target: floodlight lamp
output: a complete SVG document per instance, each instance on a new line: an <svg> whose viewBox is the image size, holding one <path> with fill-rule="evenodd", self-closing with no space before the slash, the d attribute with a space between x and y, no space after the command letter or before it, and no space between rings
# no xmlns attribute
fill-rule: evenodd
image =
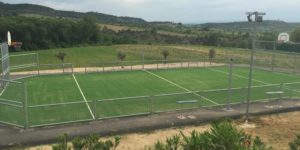
<svg viewBox="0 0 300 150"><path fill-rule="evenodd" d="M255 21L258 22L263 22L263 16L259 15L258 15L255 17Z"/></svg>

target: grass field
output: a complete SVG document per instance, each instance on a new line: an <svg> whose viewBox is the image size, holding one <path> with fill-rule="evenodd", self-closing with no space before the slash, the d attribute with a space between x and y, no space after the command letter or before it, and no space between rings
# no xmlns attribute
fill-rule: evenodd
<svg viewBox="0 0 300 150"><path fill-rule="evenodd" d="M171 111L176 109L204 107L226 104L228 95L228 67L212 67L210 68L200 68L178 69L133 71L129 72L112 72L106 73L84 74L48 75L22 79L18 81L26 83L28 106L28 116L30 126L36 126L67 122L91 120L99 118L106 118L139 114L147 114L151 112ZM254 73L253 85L251 101L267 100L268 96L265 92L276 91L284 91L283 97L300 96L300 77L295 75L265 71L256 69ZM24 84L10 83L1 94L0 100L10 100L4 103L9 105L0 105L0 117L2 121L9 122L14 124L23 125L25 120L24 109L22 103L24 99ZM247 96L248 68L236 67L233 69L231 103L239 103L245 101ZM187 101L190 100L197 100L197 103L180 105L176 103L179 101ZM282 83L289 83L282 86L279 85Z"/></svg>
<svg viewBox="0 0 300 150"><path fill-rule="evenodd" d="M156 63L160 63L164 59L161 53L164 49L169 51L168 61L178 62L185 61L208 61L208 53L210 49L215 49L216 53L215 62L220 63L228 63L228 58L230 57L235 59L235 64L249 64L249 59L250 51L246 49L216 47L188 45L114 45L112 46L92 46L86 47L64 48L46 50L42 50L30 52L24 52L10 53L10 64L14 69L17 65L17 69L12 70L12 72L40 70L58 69L62 69L60 60L54 56L59 52L65 52L67 55L64 62L67 63L72 63L74 67L99 67L116 65L119 61L117 58L117 53L122 50L126 55L125 62L135 65L143 63L147 63L151 64ZM258 66L271 68L271 65L279 70L286 69L285 72L293 72L299 73L300 59L300 55L293 53L287 53L276 51L273 55L272 51L264 50L257 50L255 53L255 65ZM31 67L24 67L24 65L37 64L36 59L37 55L24 55L22 54L37 53L39 58L39 68L35 65ZM142 61L142 54L144 54L144 61ZM53 64L51 65L44 65L46 64ZM23 56L19 56L20 53ZM19 55L14 57L13 55Z"/></svg>

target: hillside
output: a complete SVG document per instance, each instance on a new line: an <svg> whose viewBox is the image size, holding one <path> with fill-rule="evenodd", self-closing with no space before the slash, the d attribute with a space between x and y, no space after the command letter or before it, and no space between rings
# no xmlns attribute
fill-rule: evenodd
<svg viewBox="0 0 300 150"><path fill-rule="evenodd" d="M300 26L300 23L290 23L282 21L267 20L261 23L260 24L258 28L259 31L268 32L291 32ZM209 23L194 25L190 25L193 27L208 28L212 28L221 29L227 31L239 31L243 32L251 30L253 28L252 25L247 22L231 22L229 23Z"/></svg>
<svg viewBox="0 0 300 150"><path fill-rule="evenodd" d="M38 5L30 4L8 4L1 2L0 3L0 12L1 16L7 16L14 15L12 16L18 15L22 15L26 14L33 15L31 14L37 15L53 17L62 18L66 18L81 19L85 17L91 16L95 18L98 22L103 23L125 24L144 24L147 22L144 20L139 18L125 17L119 17L111 15L100 13L94 12L80 13L82 12L66 11L57 10L47 7Z"/></svg>
<svg viewBox="0 0 300 150"><path fill-rule="evenodd" d="M246 22L215 23L193 24L189 24L175 23L167 21L162 21L148 22L143 19L130 17L116 16L95 12L90 12L82 13L84 12L67 11L57 10L45 6L30 4L9 4L0 2L0 16L15 16L40 17L68 18L71 19L81 19L87 17L91 17L95 18L98 23L104 25L111 25L120 26L123 28L120 30L128 30L126 29L143 31L150 28L155 28L158 30L166 31L175 33L188 34L201 34L202 31L212 30L223 31L229 31L227 32L235 31L248 32L252 29L252 25ZM290 23L282 21L267 20L260 24L258 30L264 32L292 32L296 28L300 26L300 23ZM135 28L138 27L138 29Z"/></svg>

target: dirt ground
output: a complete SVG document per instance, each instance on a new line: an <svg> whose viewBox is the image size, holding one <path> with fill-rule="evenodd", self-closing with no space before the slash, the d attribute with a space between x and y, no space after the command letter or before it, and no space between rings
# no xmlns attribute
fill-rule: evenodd
<svg viewBox="0 0 300 150"><path fill-rule="evenodd" d="M179 63L175 62L176 63L166 63L168 64L161 63L155 64L135 65L126 66L120 67L122 66L104 67L95 67L77 68L73 68L73 72L78 73L93 72L122 71L136 70L151 69L159 69L178 68L190 68L203 67L220 66L224 66L224 64L220 63L199 62L183 62ZM40 69L39 74L58 74L63 73L63 70L61 69L52 69L48 70L41 70ZM11 75L33 75L38 74L38 71L24 71L20 72L11 72ZM66 68L65 71L70 73L72 72L71 68Z"/></svg>
<svg viewBox="0 0 300 150"><path fill-rule="evenodd" d="M290 112L292 113L287 113L265 116L256 117L251 119L252 120L248 123L252 126L244 126L244 122L241 120L235 120L234 122L238 128L242 129L248 133L254 136L260 136L263 141L270 146L271 146L276 150L283 150L288 149L288 143L293 140L296 134L300 134L300 122L299 115L300 117L300 112ZM186 134L190 133L191 131L196 130L202 132L207 130L211 127L208 123L200 126L191 126L178 128L174 128L161 130L156 130L151 132L143 133L136 133L121 135L121 143L117 149L120 150L142 150L154 144L158 140L165 141L166 137L169 137L173 135L179 134L179 130ZM51 146L47 145L39 146L29 148L26 150L51 150Z"/></svg>

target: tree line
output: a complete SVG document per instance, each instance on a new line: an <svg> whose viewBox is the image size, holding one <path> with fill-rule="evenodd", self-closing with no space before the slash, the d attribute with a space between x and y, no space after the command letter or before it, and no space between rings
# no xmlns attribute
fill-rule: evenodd
<svg viewBox="0 0 300 150"><path fill-rule="evenodd" d="M35 18L12 16L14 17L0 17L0 41L6 41L6 35L9 30L12 34L12 40L23 43L21 50L29 50L46 49L60 47L69 47L86 45L97 44L117 44L134 43L129 39L125 37L112 34L106 30L100 30L99 28L93 19L88 17L78 21L74 20L62 19L40 18Z"/></svg>
<svg viewBox="0 0 300 150"><path fill-rule="evenodd" d="M248 32L232 32L209 30L200 34L194 34L183 36L163 34L159 33L156 28L152 28L141 31L133 31L129 29L127 30L117 32L104 27L105 28L98 27L96 20L92 17L86 17L83 19L70 19L42 17L38 18L31 17L11 16L2 16L0 19L0 41L6 41L6 35L7 31L11 31L13 41L24 43L19 51L25 51L43 49L71 47L89 45L102 45L125 44L186 44L201 45L227 47L246 48L251 48L251 34ZM277 34L270 32L264 32L259 34L259 40L273 41L277 38ZM289 45L278 45L278 49L289 51L300 51L299 46ZM299 41L300 33L299 28L291 34L294 40ZM11 48L13 52L18 50Z"/></svg>

